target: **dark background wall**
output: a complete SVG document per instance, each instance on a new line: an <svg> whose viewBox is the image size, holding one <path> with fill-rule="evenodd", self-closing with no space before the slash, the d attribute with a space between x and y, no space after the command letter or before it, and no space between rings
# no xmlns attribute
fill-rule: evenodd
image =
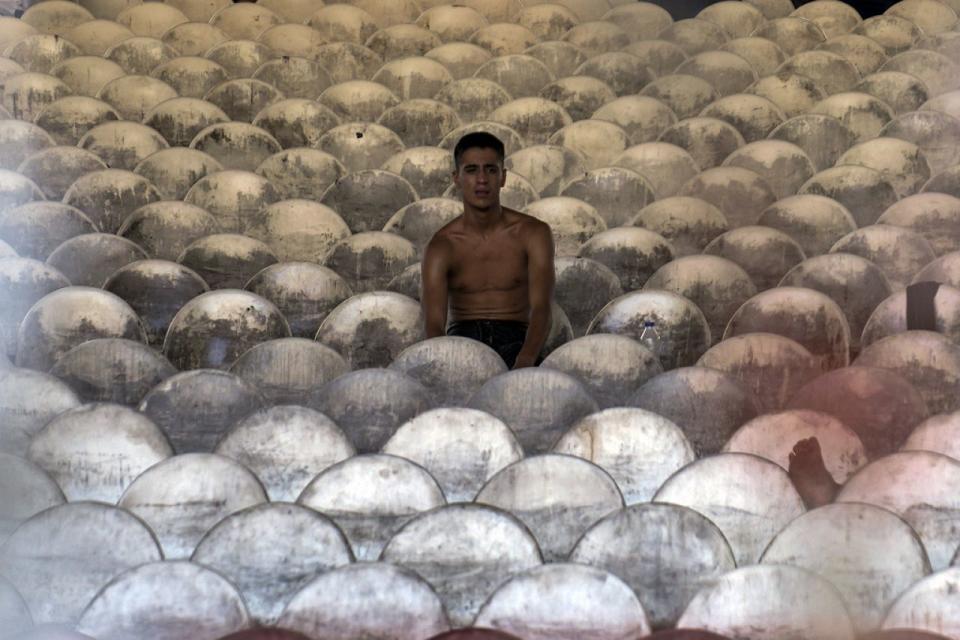
<svg viewBox="0 0 960 640"><path fill-rule="evenodd" d="M720 0L645 0L663 7L669 11L675 20L693 17L703 8ZM892 0L862 0L854 2L846 2L858 11L863 18L881 14L889 7L896 2ZM799 6L805 2L798 0L794 0L794 5Z"/></svg>

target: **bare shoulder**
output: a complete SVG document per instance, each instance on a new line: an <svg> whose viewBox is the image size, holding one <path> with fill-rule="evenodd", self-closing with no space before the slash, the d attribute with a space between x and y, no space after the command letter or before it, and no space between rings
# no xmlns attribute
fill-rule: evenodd
<svg viewBox="0 0 960 640"><path fill-rule="evenodd" d="M462 230L462 215L452 220L436 231L426 246L426 251L445 251L453 248L453 240L455 235Z"/></svg>
<svg viewBox="0 0 960 640"><path fill-rule="evenodd" d="M503 210L507 224L514 225L518 225L522 233L530 237L542 236L544 234L550 234L551 230L548 224L532 216L504 207Z"/></svg>

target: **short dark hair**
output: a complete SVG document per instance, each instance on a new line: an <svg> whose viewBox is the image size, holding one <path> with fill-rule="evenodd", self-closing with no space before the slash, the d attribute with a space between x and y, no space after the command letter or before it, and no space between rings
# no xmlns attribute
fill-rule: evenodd
<svg viewBox="0 0 960 640"><path fill-rule="evenodd" d="M462 156L468 149L475 148L486 148L493 149L497 154L501 163L502 163L505 157L505 148L502 141L492 134L484 131L470 132L459 139L454 149L454 156L455 170L460 168Z"/></svg>

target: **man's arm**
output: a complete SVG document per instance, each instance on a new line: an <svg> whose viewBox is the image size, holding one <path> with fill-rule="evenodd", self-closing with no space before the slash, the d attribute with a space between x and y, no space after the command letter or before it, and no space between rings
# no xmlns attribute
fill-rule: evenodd
<svg viewBox="0 0 960 640"><path fill-rule="evenodd" d="M426 339L445 335L446 330L448 299L449 243L442 238L434 236L428 244L425 250L421 266L421 306L424 317Z"/></svg>
<svg viewBox="0 0 960 640"><path fill-rule="evenodd" d="M554 266L554 247L552 234L548 225L542 223L534 225L528 245L528 284L530 313L528 328L523 346L516 359L514 369L533 366L547 338L551 324L551 302L553 295L555 277Z"/></svg>

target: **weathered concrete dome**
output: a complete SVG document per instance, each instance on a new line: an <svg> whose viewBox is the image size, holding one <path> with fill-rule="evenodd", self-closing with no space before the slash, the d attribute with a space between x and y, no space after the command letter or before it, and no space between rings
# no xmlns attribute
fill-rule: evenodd
<svg viewBox="0 0 960 640"><path fill-rule="evenodd" d="M930 92L922 80L914 75L897 71L881 71L866 76L855 88L855 91L867 93L874 96L883 101L892 108L895 114L905 113L918 109L930 100Z"/></svg>
<svg viewBox="0 0 960 640"><path fill-rule="evenodd" d="M231 117L230 121L213 122L196 133L189 143L190 148L206 153L220 163L224 170L254 171L269 157L282 151L282 147L278 141L266 131L246 122L234 121Z"/></svg>
<svg viewBox="0 0 960 640"><path fill-rule="evenodd" d="M407 266L417 260L417 250L409 240L398 235L381 231L368 231L354 234L339 241L330 250L323 260L323 264L344 278L353 291L358 293L383 290L389 282Z"/></svg>
<svg viewBox="0 0 960 640"><path fill-rule="evenodd" d="M111 19L97 19L79 24L66 31L64 37L79 47L87 56L102 56L111 47L123 41L136 36L131 30L115 22Z"/></svg>
<svg viewBox="0 0 960 640"><path fill-rule="evenodd" d="M404 149L404 144L397 134L386 127L372 123L353 122L334 127L322 136L318 144L321 149L339 159L348 171L358 171L378 168L389 158Z"/></svg>
<svg viewBox="0 0 960 640"><path fill-rule="evenodd" d="M87 403L109 403L136 406L147 392L156 385L176 373L172 365L155 350L140 342L117 338L102 338L87 341L73 348L58 359L50 372L76 390L81 400ZM38 446L58 461L54 465L62 468L68 453L61 448L66 440L77 437L74 447L86 440L86 445L96 449L116 436L108 434L78 433L71 435L61 432L57 437L55 429L51 429L46 434L36 437L31 445L31 453L36 454ZM86 498L115 502L124 487L115 488L115 492L88 491L93 488L85 485L89 482L70 477L69 469L58 478L63 489L80 487ZM154 428L155 436L150 439L162 444L160 448L166 455L172 454L161 431ZM89 483L96 486L103 482L102 478ZM81 497L76 493L68 497L75 499ZM39 440L45 440L45 445L39 445ZM143 467L133 472L138 473L147 467ZM65 429L74 432L72 426ZM105 489L102 485L96 488Z"/></svg>
<svg viewBox="0 0 960 640"><path fill-rule="evenodd" d="M61 272L71 274L71 284L81 286L102 287L109 276L118 269L132 262L148 258L146 252L130 240L113 234L99 233L91 233L76 236L65 241L54 250L47 259L46 263Z"/></svg>
<svg viewBox="0 0 960 640"><path fill-rule="evenodd" d="M368 38L364 45L385 61L389 61L414 56L421 56L429 50L442 44L441 40L433 33L412 23L403 23L384 26Z"/></svg>
<svg viewBox="0 0 960 640"><path fill-rule="evenodd" d="M544 64L556 79L574 74L578 68L588 61L588 55L572 43L560 40L552 40L535 44L524 51L524 55L532 57Z"/></svg>
<svg viewBox="0 0 960 640"><path fill-rule="evenodd" d="M276 488L281 492L285 501L293 501L311 477L326 467L354 453L353 449L329 418L321 417L311 409L303 408L304 412L268 411L240 423L218 446L216 452L243 462L261 478L272 498L278 499ZM291 337L272 340L255 345L241 355L231 366L230 371L255 386L271 405L302 404L308 392L349 371L346 362L332 349L309 339ZM314 425L318 427L319 442L301 434L292 441L303 440L306 456L313 458L306 467L291 465L290 477L285 479L274 467L270 454L264 452L263 445L249 436L261 431L269 423L291 421L293 431ZM279 458L291 454L289 437L277 428L274 443ZM318 455L325 463L321 469L311 466L317 462L318 446L328 448L328 453ZM293 460L302 464L304 460Z"/></svg>
<svg viewBox="0 0 960 640"><path fill-rule="evenodd" d="M697 18L712 22L720 26L733 38L746 37L766 22L766 18L760 10L748 3L726 1L705 7L697 14Z"/></svg>
<svg viewBox="0 0 960 640"><path fill-rule="evenodd" d="M70 280L56 268L36 260L24 257L5 257L0 260L0 294L6 302L3 310L0 314L0 325L3 329L0 340L0 353L9 357L11 361L15 358L17 347L17 331L24 318L33 305L49 293L71 285Z"/></svg>
<svg viewBox="0 0 960 640"><path fill-rule="evenodd" d="M788 59L778 70L803 75L809 77L823 89L827 95L831 95L852 90L861 81L861 75L857 68L843 56L823 49L800 52Z"/></svg>
<svg viewBox="0 0 960 640"><path fill-rule="evenodd" d="M789 57L776 43L766 38L748 35L735 38L720 46L719 51L735 54L746 60L759 78L763 78L774 73L779 66Z"/></svg>
<svg viewBox="0 0 960 640"><path fill-rule="evenodd" d="M213 103L222 109L232 120L250 123L262 109L278 101L283 99L283 95L273 86L260 80L245 77L225 81L213 87L204 95L203 99Z"/></svg>
<svg viewBox="0 0 960 640"><path fill-rule="evenodd" d="M0 238L19 256L41 260L45 260L49 253L65 240L80 234L94 232L98 230L94 222L79 209L57 202L42 201L28 203L15 207L11 207L0 213Z"/></svg>
<svg viewBox="0 0 960 640"><path fill-rule="evenodd" d="M654 200L655 196L652 186L643 176L636 172L622 167L605 167L599 169L595 169L569 181L562 186L561 195L579 199L594 207L609 228L625 225L634 217L638 210Z"/></svg>
<svg viewBox="0 0 960 640"><path fill-rule="evenodd" d="M907 292L901 291L891 295L876 306L866 323L862 335L862 345L865 347L878 340L897 333L901 333L907 330ZM934 319L936 331L948 337L955 342L960 343L960 288L941 283L934 297Z"/></svg>
<svg viewBox="0 0 960 640"><path fill-rule="evenodd" d="M915 24L926 33L934 34L951 29L957 23L957 14L949 4L932 0L903 0L886 9L885 15L891 15L903 18Z"/></svg>
<svg viewBox="0 0 960 640"><path fill-rule="evenodd" d="M51 69L50 74L59 79L69 88L74 95L80 95L90 97L95 97L106 83L121 76L125 73L120 66L99 56L85 55L73 57L62 62Z"/></svg>
<svg viewBox="0 0 960 640"><path fill-rule="evenodd" d="M0 204L4 208L15 207L33 201L41 201L45 199L43 193L37 185L27 178L14 171L0 170Z"/></svg>
<svg viewBox="0 0 960 640"><path fill-rule="evenodd" d="M679 190L678 195L695 197L711 203L723 212L732 228L755 224L763 211L775 201L775 196L770 187L762 177L753 171L739 167L723 166L706 170L689 179Z"/></svg>
<svg viewBox="0 0 960 640"><path fill-rule="evenodd" d="M846 253L830 253L809 258L786 274L781 282L781 286L793 286L809 288L826 294L841 306L848 321L851 336L850 347L853 353L860 352L860 338L867 320L875 308L893 292L881 269L865 258Z"/></svg>
<svg viewBox="0 0 960 640"><path fill-rule="evenodd" d="M631 146L613 160L613 165L634 170L647 179L653 188L658 200L675 195L687 181L698 175L699 168L692 156L685 150L673 144L658 142L652 142Z"/></svg>
<svg viewBox="0 0 960 640"><path fill-rule="evenodd" d="M188 17L176 7L162 3L154 5L148 3L129 6L117 14L115 21L131 30L138 36L156 38L160 38L166 31L175 26L189 21Z"/></svg>
<svg viewBox="0 0 960 640"><path fill-rule="evenodd" d="M889 56L894 56L908 49L923 36L923 31L914 23L904 18L889 14L869 17L854 29L854 33L869 37L883 46Z"/></svg>
<svg viewBox="0 0 960 640"><path fill-rule="evenodd" d="M233 233L221 233L202 237L189 244L178 258L177 262L197 272L212 289L241 289L251 277L264 268L279 261L273 251L264 243L244 235Z"/></svg>
<svg viewBox="0 0 960 640"><path fill-rule="evenodd" d="M332 82L329 73L316 61L305 57L295 56L284 56L266 62L255 71L252 77L265 82L273 86L287 98L301 98L315 100Z"/></svg>
<svg viewBox="0 0 960 640"><path fill-rule="evenodd" d="M33 122L38 114L48 105L70 94L71 90L66 84L54 76L41 73L25 71L11 76L5 79L1 97L2 105L13 118L26 121Z"/></svg>
<svg viewBox="0 0 960 640"><path fill-rule="evenodd" d="M884 102L866 93L852 91L834 94L816 104L811 110L811 113L833 116L842 122L854 134L856 143L862 143L876 138L881 130L895 115L892 109Z"/></svg>
<svg viewBox="0 0 960 640"><path fill-rule="evenodd" d="M230 79L243 78L250 78L259 67L275 57L273 52L265 45L254 40L242 39L231 39L214 46L204 53L204 57L221 65L228 72Z"/></svg>
<svg viewBox="0 0 960 640"><path fill-rule="evenodd" d="M960 166L955 166L947 169L934 176L926 183L922 189L923 192L932 192L948 194L960 197Z"/></svg>
<svg viewBox="0 0 960 640"><path fill-rule="evenodd" d="M138 36L124 41L112 47L105 52L104 57L115 62L121 66L127 74L151 75L151 71L156 67L177 57L179 52L172 47L156 37Z"/></svg>
<svg viewBox="0 0 960 640"><path fill-rule="evenodd" d="M442 64L434 60L420 56L415 56L390 61L383 65L373 76L372 82L381 84L402 100L407 100L417 98L433 98L445 85L453 80L452 75Z"/></svg>
<svg viewBox="0 0 960 640"><path fill-rule="evenodd" d="M107 121L88 130L78 141L77 145L96 154L110 167L116 170L124 169L132 171L138 163L158 151L170 147L165 139L156 131L148 126L128 121Z"/></svg>
<svg viewBox="0 0 960 640"><path fill-rule="evenodd" d="M368 79L384 64L382 57L370 49L360 44L349 42L333 42L319 48L317 52L318 61L330 74L331 82L336 83L359 79Z"/></svg>
<svg viewBox="0 0 960 640"><path fill-rule="evenodd" d="M4 452L25 460L31 439L37 433L52 419L58 415L81 404L76 394L66 385L51 375L25 368L7 367L0 375L4 383L0 389L0 407L6 426L0 438ZM5 528L9 523L9 512L5 508L3 522ZM28 506L27 499L19 505ZM18 504L11 501L7 504L12 506ZM62 500L62 494L58 488L57 492Z"/></svg>
<svg viewBox="0 0 960 640"><path fill-rule="evenodd" d="M850 62L857 70L863 79L878 71L888 58L885 50L879 43L865 36L849 33L832 37L822 44L819 49L838 54Z"/></svg>
<svg viewBox="0 0 960 640"><path fill-rule="evenodd" d="M756 400L744 386L731 377L719 371L702 367L682 367L656 376L635 390L626 401L627 405L642 408L671 420L681 429L698 457L717 453L733 432L743 424L757 416L760 410Z"/></svg>
<svg viewBox="0 0 960 640"><path fill-rule="evenodd" d="M743 136L746 142L753 142L764 139L778 126L786 120L785 114L771 101L760 96L745 93L729 95L716 100L702 110L699 115L718 118L730 123L738 129Z"/></svg>
<svg viewBox="0 0 960 640"><path fill-rule="evenodd" d="M257 221L247 229L246 234L268 245L280 261L295 261L320 262L334 245L350 235L350 230L340 216L330 208L313 200L301 199L289 199L274 203L266 207Z"/></svg>
<svg viewBox="0 0 960 640"><path fill-rule="evenodd" d="M313 13L305 23L316 30L330 42L352 42L358 44L362 44L379 29L377 23L371 14L357 6L346 4L332 4L321 7Z"/></svg>
<svg viewBox="0 0 960 640"><path fill-rule="evenodd" d="M103 284L103 289L120 297L137 313L145 328L148 342L152 346L160 348L169 325L176 313L191 299L209 290L208 286L196 272L182 265L167 260L146 259L133 262L116 270Z"/></svg>
<svg viewBox="0 0 960 640"><path fill-rule="evenodd" d="M657 140L681 147L690 153L697 165L704 170L720 165L726 157L745 144L744 138L734 126L722 120L709 117L695 117L683 119L664 130Z"/></svg>
<svg viewBox="0 0 960 640"><path fill-rule="evenodd" d="M191 559L224 575L240 590L253 618L264 624L271 624L282 612L285 605L318 574L349 564L353 558L349 544L337 526L326 517L305 507L288 504L265 504L228 516L211 530L198 545ZM277 550L287 559L282 568L276 567L271 560L270 550ZM259 580L255 577L264 574L276 576L274 581ZM288 632L290 640L301 640L301 635Z"/></svg>
<svg viewBox="0 0 960 640"><path fill-rule="evenodd" d="M558 256L575 255L583 243L596 234L607 229L606 225L594 207L580 200L570 197L557 196L544 198L530 204L524 212L550 224Z"/></svg>
<svg viewBox="0 0 960 640"><path fill-rule="evenodd" d="M591 58L603 54L620 50L631 42L631 38L623 27L616 23L606 20L587 20L572 27L562 36L562 40L569 42L583 51Z"/></svg>
<svg viewBox="0 0 960 640"><path fill-rule="evenodd" d="M59 0L52 4L48 2L36 3L26 9L21 17L21 22L32 27L40 33L61 35L71 28L83 23L95 19L92 13L82 6L76 3Z"/></svg>
<svg viewBox="0 0 960 640"><path fill-rule="evenodd" d="M166 100L177 97L177 90L161 80L141 75L127 75L107 83L101 90L98 97L112 106L121 115L122 119L137 122L142 121L151 110L159 104Z"/></svg>
<svg viewBox="0 0 960 640"><path fill-rule="evenodd" d="M494 58L488 51L478 46L465 42L451 42L432 49L424 54L425 57L438 62L445 66L455 80L470 78L483 65Z"/></svg>
<svg viewBox="0 0 960 640"><path fill-rule="evenodd" d="M404 150L388 159L381 167L383 171L391 173L401 177L409 183L418 197L423 199L437 197L443 194L450 184L453 167L452 155L445 150L432 146L422 146Z"/></svg>
<svg viewBox="0 0 960 640"><path fill-rule="evenodd" d="M94 338L115 337L146 341L145 330L135 312L117 296L100 290L87 287L64 287L47 294L32 306L19 325L17 344L17 366L41 370L49 370L59 357L78 344Z"/></svg>
<svg viewBox="0 0 960 640"><path fill-rule="evenodd" d="M457 336L442 336L423 341L404 349L391 364L390 368L406 374L428 389L436 406L464 406L471 396L491 378L507 371L505 363L494 350L479 341ZM389 451L385 449L385 453L400 455L397 451Z"/></svg>
<svg viewBox="0 0 960 640"><path fill-rule="evenodd" d="M0 121L0 168L13 171L33 153L54 146L58 143L45 131L40 127L34 124L18 120L8 120Z"/></svg>
<svg viewBox="0 0 960 640"><path fill-rule="evenodd" d="M515 54L493 58L476 69L474 76L490 80L500 84L509 94L515 98L535 96L545 86L554 80L554 76L544 63L531 56L523 54Z"/></svg>
<svg viewBox="0 0 960 640"><path fill-rule="evenodd" d="M226 232L242 233L256 223L265 208L282 199L277 190L268 180L252 172L231 170L225 170L213 173L198 180L189 190L184 198L184 202L200 207L213 215L221 229Z"/></svg>
<svg viewBox="0 0 960 640"><path fill-rule="evenodd" d="M647 65L660 77L670 74L689 56L675 43L660 39L636 41L624 48L625 52L635 55L646 61Z"/></svg>
<svg viewBox="0 0 960 640"><path fill-rule="evenodd" d="M956 286L960 283L960 252L954 251L942 256L931 262L917 273L913 278L912 283L927 281L936 281Z"/></svg>
<svg viewBox="0 0 960 640"><path fill-rule="evenodd" d="M807 258L826 253L840 238L857 229L856 221L845 207L833 199L818 195L804 194L785 198L774 203L765 209L759 217L758 224L782 231L795 240L802 248Z"/></svg>
<svg viewBox="0 0 960 640"><path fill-rule="evenodd" d="M555 272L556 280L554 298L569 318L574 337L583 336L591 320L609 301L623 293L618 277L607 267L593 260L573 257L558 257L555 262Z"/></svg>
<svg viewBox="0 0 960 640"><path fill-rule="evenodd" d="M715 50L731 38L722 27L712 22L698 18L690 18L676 21L661 31L656 37L674 43L681 47L689 57L705 51Z"/></svg>
<svg viewBox="0 0 960 640"><path fill-rule="evenodd" d="M921 79L928 89L931 97L937 96L958 89L958 83L955 76L958 72L957 64L945 56L934 51L919 49L914 49L897 55L891 58L881 67L881 71L898 71L908 73Z"/></svg>
<svg viewBox="0 0 960 640"><path fill-rule="evenodd" d="M960 114L960 101L957 100L960 98L960 90L945 93L928 99L918 108L923 109L930 109L943 112L956 117ZM898 72L889 72L892 73L900 73Z"/></svg>
<svg viewBox="0 0 960 640"><path fill-rule="evenodd" d="M327 187L320 199L324 204L339 213L352 232L380 231L396 211L418 200L417 194L410 183L397 174L381 169L370 169L348 173L340 176Z"/></svg>
<svg viewBox="0 0 960 640"><path fill-rule="evenodd" d="M674 252L669 242L657 233L638 227L617 227L598 233L581 245L577 253L578 257L591 259L605 265L619 277L622 289L626 292L641 288L650 276L661 267L673 260Z"/></svg>
<svg viewBox="0 0 960 640"><path fill-rule="evenodd" d="M249 6L245 3L228 4L209 18L209 23L219 28L229 35L234 40L254 40L267 29L284 23L284 19L266 7L254 4Z"/></svg>
<svg viewBox="0 0 960 640"><path fill-rule="evenodd" d="M769 138L783 140L795 144L805 151L817 170L823 171L832 167L843 152L855 143L855 136L839 119L821 114L806 114L791 118L769 133Z"/></svg>
<svg viewBox="0 0 960 640"><path fill-rule="evenodd" d="M449 42L466 41L472 33L489 24L488 20L476 10L468 6L458 5L438 5L425 9L416 20L416 25L434 33L445 43Z"/></svg>
<svg viewBox="0 0 960 640"><path fill-rule="evenodd" d="M960 233L960 199L947 194L930 192L909 196L890 206L878 219L878 223L895 225L919 232L929 241L938 257L956 249Z"/></svg>
<svg viewBox="0 0 960 640"><path fill-rule="evenodd" d="M653 3L641 2L613 6L601 19L617 23L623 27L632 40L647 41L654 38L674 21L667 10Z"/></svg>
<svg viewBox="0 0 960 640"><path fill-rule="evenodd" d="M13 504L11 500L0 516L0 531L6 540L19 525L44 510L63 504L65 500L61 490L48 474L35 464L21 457L3 452L0 456L3 461L3 486L8 495L22 495L20 504ZM5 578L0 588L3 592L4 612L4 619L10 621L11 626L19 630L24 630L32 625L32 620L24 602ZM20 624L27 625L21 629Z"/></svg>
<svg viewBox="0 0 960 640"><path fill-rule="evenodd" d="M685 74L671 74L662 76L646 85L640 93L645 96L657 99L665 104L681 119L698 115L706 107L720 97L717 91L709 82L698 77Z"/></svg>
<svg viewBox="0 0 960 640"><path fill-rule="evenodd" d="M90 152L71 146L59 146L48 148L33 154L18 167L17 171L39 187L45 197L53 201L60 201L69 187L73 182L89 172L103 170L107 168L101 159Z"/></svg>
<svg viewBox="0 0 960 640"><path fill-rule="evenodd" d="M277 152L265 159L256 169L256 173L274 185L281 198L299 198L319 201L329 187L346 174L347 170L331 153L310 147L295 147Z"/></svg>
<svg viewBox="0 0 960 640"><path fill-rule="evenodd" d="M606 84L618 97L637 94L647 84L655 79L655 74L640 57L623 51L614 51L594 56L575 69L571 75L576 76L582 75L596 78Z"/></svg>
<svg viewBox="0 0 960 640"><path fill-rule="evenodd" d="M762 332L779 335L795 341L808 351L819 371L826 371L846 366L849 362L849 351L851 343L851 332L843 309L825 293L811 289L792 286L781 286L761 292L746 302L732 315L724 333L724 338ZM781 405L788 398L780 398Z"/></svg>
<svg viewBox="0 0 960 640"><path fill-rule="evenodd" d="M905 628L909 627L924 632L941 634L947 631L952 620L952 610L949 598L956 584L957 574L957 567L951 567L937 572L919 581L901 594L887 612L884 622L884 629ZM934 620L938 622L928 623L924 620Z"/></svg>
<svg viewBox="0 0 960 640"><path fill-rule="evenodd" d="M613 333L639 340L645 321L652 320L656 323L663 351L659 356L664 370L690 365L706 351L711 341L709 326L705 317L696 305L684 297L667 291L646 290L627 293L610 301L594 318L587 329L587 333Z"/></svg>
<svg viewBox="0 0 960 640"><path fill-rule="evenodd" d="M769 39L776 43L789 57L802 52L814 49L824 42L827 38L823 31L812 21L796 16L781 16L770 20L756 29L751 35Z"/></svg>
<svg viewBox="0 0 960 640"><path fill-rule="evenodd" d="M321 324L316 339L341 353L353 369L375 366L386 366L405 348L423 338L423 323L421 310L416 301L399 294L383 291L373 291L355 295L337 306Z"/></svg>
<svg viewBox="0 0 960 640"><path fill-rule="evenodd" d="M537 145L545 144L556 132L571 124L573 119L567 109L553 100L543 97L527 97L508 101L498 106L489 113L489 119L509 127L516 131L527 143Z"/></svg>
<svg viewBox="0 0 960 640"><path fill-rule="evenodd" d="M897 202L899 196L892 184L878 171L869 167L854 165L842 165L819 172L802 185L798 191L799 195L814 195L826 197L839 203L852 215L857 227L864 227L874 224L882 212Z"/></svg>
<svg viewBox="0 0 960 640"><path fill-rule="evenodd" d="M821 372L821 368L816 358L802 345L789 338L771 333L747 333L722 340L706 352L697 362L697 366L717 369L734 377L750 390L760 405L762 414L781 409L797 390Z"/></svg>
<svg viewBox="0 0 960 640"><path fill-rule="evenodd" d="M873 224L854 231L837 241L830 250L831 253L846 253L860 256L873 263L883 271L893 291L903 290L920 270L936 258L932 245L921 233L907 228L884 224Z"/></svg>
<svg viewBox="0 0 960 640"><path fill-rule="evenodd" d="M68 189L62 202L80 209L89 216L101 231L112 233L116 231L131 212L144 205L161 200L161 194L147 179L132 172L118 169L107 169L89 173L76 180Z"/></svg>
<svg viewBox="0 0 960 640"><path fill-rule="evenodd" d="M430 240L439 229L463 213L463 205L458 201L445 197L440 198L426 198L410 203L396 211L383 226L383 231L396 234L406 239L413 244L418 256L422 256L423 251Z"/></svg>
<svg viewBox="0 0 960 640"><path fill-rule="evenodd" d="M706 255L695 255L676 259L660 267L644 284L644 290L664 290L673 292L690 300L702 311L709 325L713 344L720 340L729 320L741 305L756 294L757 289L747 273L734 262L721 257Z"/></svg>
<svg viewBox="0 0 960 640"><path fill-rule="evenodd" d="M9 46L4 53L5 57L22 66L23 70L41 73L49 75L51 69L61 62L71 57L81 55L81 51L77 46L65 39L58 36L47 34L36 34L17 41Z"/></svg>
<svg viewBox="0 0 960 640"><path fill-rule="evenodd" d="M531 145L508 155L505 161L506 169L527 179L542 197L558 196L562 188L570 181L587 173L582 154L572 149L554 145Z"/></svg>
<svg viewBox="0 0 960 640"><path fill-rule="evenodd" d="M957 150L957 144L960 140L960 120L948 114L933 110L920 110L902 114L885 126L881 132L881 137L891 137L905 140L918 146L927 160L932 174L935 175L960 162L960 154Z"/></svg>
<svg viewBox="0 0 960 640"><path fill-rule="evenodd" d="M212 88L229 79L229 73L222 65L206 58L195 56L176 57L157 65L147 72L152 76L164 82L174 89L179 96L199 99L204 97Z"/></svg>
<svg viewBox="0 0 960 640"><path fill-rule="evenodd" d="M710 242L728 230L726 218L720 210L706 201L690 197L677 196L658 200L644 207L628 224L645 228L662 235L673 247L675 257L701 253Z"/></svg>
<svg viewBox="0 0 960 640"><path fill-rule="evenodd" d="M235 375L216 369L200 369L179 373L167 379L155 387L143 398L138 410L163 429L177 453L210 452L235 423L264 406L265 401L256 388Z"/></svg>
<svg viewBox="0 0 960 640"><path fill-rule="evenodd" d="M765 98L777 106L786 118L794 118L808 113L813 107L827 96L826 92L813 80L806 76L788 71L782 71L761 78L745 90L745 92Z"/></svg>
<svg viewBox="0 0 960 640"><path fill-rule="evenodd" d="M863 20L856 9L844 3L831 0L819 0L814 3L809 3L794 10L791 15L811 20L830 38L851 32Z"/></svg>
<svg viewBox="0 0 960 640"><path fill-rule="evenodd" d="M887 369L856 365L826 373L813 379L797 391L786 406L790 409L807 409L830 414L855 431L865 446L868 458L875 459L896 451L911 432L928 414L924 399L906 379Z"/></svg>
<svg viewBox="0 0 960 640"><path fill-rule="evenodd" d="M182 56L202 56L213 47L230 39L229 35L206 21L182 23L171 28L160 37L161 41L170 46Z"/></svg>
<svg viewBox="0 0 960 640"><path fill-rule="evenodd" d="M778 200L796 194L801 185L814 175L815 169L808 155L798 146L788 142L777 140L765 140L751 143L731 153L722 163L726 166L741 167L753 171L765 179Z"/></svg>
<svg viewBox="0 0 960 640"><path fill-rule="evenodd" d="M935 415L919 422L907 438L900 450L905 451L931 451L954 457L956 440L952 435L956 432L957 424L957 413Z"/></svg>
<svg viewBox="0 0 960 640"><path fill-rule="evenodd" d="M378 118L377 123L395 133L405 146L412 147L439 144L448 134L461 126L461 120L455 111L444 103L430 99L408 99L388 109Z"/></svg>
<svg viewBox="0 0 960 640"><path fill-rule="evenodd" d="M557 41L570 29L580 23L580 17L568 7L561 4L551 3L524 6L517 17L517 22L531 31L542 41Z"/></svg>
<svg viewBox="0 0 960 640"><path fill-rule="evenodd" d="M261 270L246 284L246 289L272 302L283 314L289 325L294 337L311 338L315 336L320 325L331 310L351 296L353 292L346 281L329 268L309 262L281 262Z"/></svg>
<svg viewBox="0 0 960 640"><path fill-rule="evenodd" d="M225 289L203 294L192 299L182 308L172 320L164 341L163 354L180 370L207 368L227 369L244 352L253 345L272 339L290 336L290 330L280 311L270 302L250 292Z"/></svg>
<svg viewBox="0 0 960 640"><path fill-rule="evenodd" d="M276 56L290 56L301 57L313 60L317 59L320 48L329 42L316 31L307 25L294 23L288 23L268 28L255 39L270 48Z"/></svg>
<svg viewBox="0 0 960 640"><path fill-rule="evenodd" d="M707 81L715 88L720 96L726 96L742 92L758 79L758 75L748 61L737 54L718 50L710 50L696 55L684 62L676 69L674 73L694 76Z"/></svg>
<svg viewBox="0 0 960 640"><path fill-rule="evenodd" d="M479 78L465 78L448 82L434 95L435 99L445 104L453 109L463 121L487 120L496 109L510 102L512 98L500 85L492 81Z"/></svg>
<svg viewBox="0 0 960 640"><path fill-rule="evenodd" d="M472 33L469 37L464 39L487 50L494 56L498 56L523 53L525 50L539 41L539 37L524 25L505 22L496 22L481 26Z"/></svg>
<svg viewBox="0 0 960 640"><path fill-rule="evenodd" d="M332 110L316 101L308 98L289 98L275 102L259 111L251 124L266 131L276 139L284 149L299 147L311 147L318 144L322 135L334 127L342 124L342 120Z"/></svg>
<svg viewBox="0 0 960 640"><path fill-rule="evenodd" d="M130 213L117 231L118 235L128 238L138 244L150 255L159 259L174 261L191 242L202 237L215 233L220 229L216 219L203 209L178 200L164 200L143 205Z"/></svg>
<svg viewBox="0 0 960 640"><path fill-rule="evenodd" d="M677 122L677 118L671 109L665 104L657 99L639 95L628 95L606 103L592 114L591 119L608 121L618 125L626 132L631 145L639 144L656 141L663 132Z"/></svg>

